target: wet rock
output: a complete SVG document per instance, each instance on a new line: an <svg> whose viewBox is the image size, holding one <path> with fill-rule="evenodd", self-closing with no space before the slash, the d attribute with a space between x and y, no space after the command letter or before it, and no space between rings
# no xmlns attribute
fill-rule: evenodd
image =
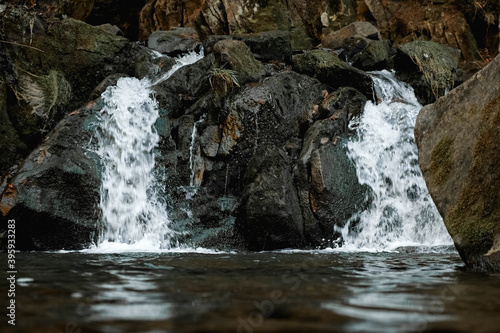
<svg viewBox="0 0 500 333"><path fill-rule="evenodd" d="M99 159L88 147L93 131L92 124L99 106L95 102L73 112L64 118L35 150L30 153L3 191L0 199L1 223L4 228L9 219L16 219L16 240L19 239L19 245L16 241L16 249L28 250L80 249L89 245L97 236L99 213L97 206L99 202L101 181Z"/></svg>
<svg viewBox="0 0 500 333"><path fill-rule="evenodd" d="M223 111L226 115L222 125L222 136L218 154L223 156L232 154L241 155L243 166L247 163L249 158L260 145L278 145L283 144L291 138L300 136L304 126L308 126L312 116L311 112L314 104L318 104L321 99L321 92L324 87L320 82L307 76L290 71L286 71L268 79L259 85L248 87L226 101Z"/></svg>
<svg viewBox="0 0 500 333"><path fill-rule="evenodd" d="M156 31L151 34L148 39L148 47L161 53L174 57L180 54L198 50L201 45L197 32L192 28L176 28L169 31Z"/></svg>
<svg viewBox="0 0 500 333"><path fill-rule="evenodd" d="M359 116L364 108L367 100L365 96L355 89L350 87L343 87L325 96L325 98L319 106L317 119L323 119L331 117L335 117L340 111L348 117L348 121L354 117Z"/></svg>
<svg viewBox="0 0 500 333"><path fill-rule="evenodd" d="M316 50L308 51L303 54L298 54L293 57L293 69L298 72L316 77L322 82L326 84L331 89L336 89L343 86L349 86L355 88L369 98L373 97L372 81L369 76L360 70L349 65L340 59L334 53L324 50Z"/></svg>
<svg viewBox="0 0 500 333"><path fill-rule="evenodd" d="M351 60L353 66L362 70L367 71L379 70L393 68L393 57L396 53L394 49L393 49L389 40L378 40L376 41L370 41L367 46L358 53L353 56Z"/></svg>
<svg viewBox="0 0 500 333"><path fill-rule="evenodd" d="M102 94L108 87L116 85L119 79L125 77L129 77L125 74L121 73L116 73L110 75L103 80L93 91L90 95L89 98L90 100L94 100L100 97Z"/></svg>
<svg viewBox="0 0 500 333"><path fill-rule="evenodd" d="M323 48L337 49L344 48L346 39L356 36L360 36L371 39L379 39L379 32L377 28L370 23L362 21L363 22L354 22L339 30L333 32L327 35L322 39L321 44Z"/></svg>
<svg viewBox="0 0 500 333"><path fill-rule="evenodd" d="M500 57L498 56L489 65L466 82L432 104L425 107L419 113L415 130L416 139L419 149L419 162L430 193L439 211L461 257L468 267L480 270L500 272L500 156L500 145L497 139L500 126Z"/></svg>
<svg viewBox="0 0 500 333"><path fill-rule="evenodd" d="M395 59L395 68L399 79L408 83L414 88L417 98L421 104L427 104L433 102L452 88L457 80L457 69L460 56L460 50L451 48L447 46L427 41L416 41L398 46L398 52Z"/></svg>
<svg viewBox="0 0 500 333"><path fill-rule="evenodd" d="M213 54L211 54L193 64L182 67L166 80L160 83L153 88L157 91L166 89L173 93L180 95L182 99L188 106L194 102L194 97L200 97L210 89L210 86L208 78L209 72L214 66L215 62L215 58Z"/></svg>
<svg viewBox="0 0 500 333"><path fill-rule="evenodd" d="M237 222L242 234L247 241L251 250L269 250L288 247L297 248L303 245L304 241L302 216L291 172L291 159L284 150L277 147L263 146L258 148L248 165L244 176L243 183L242 207Z"/></svg>
<svg viewBox="0 0 500 333"><path fill-rule="evenodd" d="M146 78L152 81L159 78L163 75L167 73L175 64L176 60L170 57L159 53L144 47L140 47L140 50L135 58L134 76L140 79Z"/></svg>
<svg viewBox="0 0 500 333"><path fill-rule="evenodd" d="M334 225L342 227L355 213L364 209L367 204L366 199L370 189L365 185L359 184L354 163L348 158L344 140L349 136L348 125L353 116L362 112L364 105L352 106L354 114L344 108L337 110L330 118L316 121L305 134L304 143L297 162L296 176L299 200L302 210L305 234L309 242L315 245L326 245L323 240L336 238L334 234Z"/></svg>
<svg viewBox="0 0 500 333"><path fill-rule="evenodd" d="M241 41L228 39L226 40L221 40L214 45L214 51L219 67L227 64L227 68L231 69L237 72L237 77L240 84L243 84L247 82L254 82L259 80L263 74L264 68L261 62L255 59L247 45Z"/></svg>
<svg viewBox="0 0 500 333"><path fill-rule="evenodd" d="M219 126L211 125L206 127L200 137L200 142L201 148L204 154L209 157L215 157L217 154L221 140L221 132Z"/></svg>

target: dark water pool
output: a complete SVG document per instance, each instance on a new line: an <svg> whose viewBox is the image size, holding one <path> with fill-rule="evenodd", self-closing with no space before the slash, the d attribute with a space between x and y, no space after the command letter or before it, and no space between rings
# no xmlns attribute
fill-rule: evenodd
<svg viewBox="0 0 500 333"><path fill-rule="evenodd" d="M197 253L134 253L112 254L64 253L18 253L16 258L17 274L16 297L16 327L9 325L6 308L9 283L3 278L0 287L3 298L1 332L320 332L500 332L500 276L465 271L457 253L447 250L437 253L404 249L398 253L284 252L207 254ZM1 253L0 260L7 263L7 254Z"/></svg>

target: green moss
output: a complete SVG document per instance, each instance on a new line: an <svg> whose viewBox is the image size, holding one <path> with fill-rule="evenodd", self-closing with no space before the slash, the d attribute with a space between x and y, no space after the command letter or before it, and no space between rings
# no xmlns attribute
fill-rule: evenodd
<svg viewBox="0 0 500 333"><path fill-rule="evenodd" d="M403 52L407 54L418 67L420 71L424 76L426 82L430 85L432 93L433 93L436 99L440 96L444 95L445 89L453 88L454 84L454 75L452 71L452 67L449 61L451 54L445 48L445 46L432 42L419 40L402 45L399 47Z"/></svg>
<svg viewBox="0 0 500 333"><path fill-rule="evenodd" d="M451 148L453 144L453 139L446 137L442 138L434 148L431 154L431 163L429 172L431 176L434 183L438 185L442 185L447 182L451 173L453 166L453 162Z"/></svg>

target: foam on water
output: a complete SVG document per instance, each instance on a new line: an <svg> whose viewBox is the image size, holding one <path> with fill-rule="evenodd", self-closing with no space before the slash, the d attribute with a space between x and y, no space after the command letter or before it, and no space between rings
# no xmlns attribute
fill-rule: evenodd
<svg viewBox="0 0 500 333"><path fill-rule="evenodd" d="M161 189L155 176L155 150L160 139L154 125L159 116L158 105L150 87L168 78L181 67L198 61L204 55L193 52L179 59L171 70L152 82L146 79L123 78L118 81L116 86L109 87L102 95L105 106L101 109L96 151L101 158L103 167L102 174L101 203L103 229L99 238L99 244L93 251L109 252L114 247L115 251L158 250L178 245L171 242L175 232L169 228L169 220L165 205L158 193Z"/></svg>
<svg viewBox="0 0 500 333"><path fill-rule="evenodd" d="M376 94L379 104L368 102L361 117L351 123L351 127L355 129L356 135L347 145L349 158L355 163L359 182L367 185L372 189L370 208L354 215L344 227L336 227L336 231L340 232L342 236L339 240L343 250L368 251L390 250L407 246L432 246L451 245L452 241L445 228L442 220L428 192L418 164L418 155L414 137L414 127L418 113L422 106L418 102L411 87L398 81L393 73L382 71L372 73Z"/></svg>

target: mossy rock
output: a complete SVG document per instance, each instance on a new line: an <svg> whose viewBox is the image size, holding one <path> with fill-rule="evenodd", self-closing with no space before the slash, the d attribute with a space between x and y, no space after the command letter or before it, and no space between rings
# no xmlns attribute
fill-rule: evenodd
<svg viewBox="0 0 500 333"><path fill-rule="evenodd" d="M21 160L29 153L29 150L25 143L21 140L15 128L10 119L7 109L7 87L6 83L0 80L0 151L2 152L0 155L0 176L11 167L15 163Z"/></svg>
<svg viewBox="0 0 500 333"><path fill-rule="evenodd" d="M70 100L74 97L72 91L72 87L61 72L52 69L47 75L29 75L24 73L18 77L17 85L12 85L10 88L17 101L16 103L11 105L9 109L10 118L21 138L30 148L34 148L37 143L45 135L54 127L64 114Z"/></svg>
<svg viewBox="0 0 500 333"><path fill-rule="evenodd" d="M395 67L398 77L402 80L409 83L414 88L418 98L422 104L432 103L448 91L454 87L457 82L457 74L458 62L460 58L460 50L429 41L418 40L405 44L399 45L397 49L398 52L395 61Z"/></svg>
<svg viewBox="0 0 500 333"><path fill-rule="evenodd" d="M460 255L468 267L478 270L500 272L500 144L498 137L500 126L500 55L496 59L466 82L432 104L425 107L419 113L415 129L416 142L419 148L419 163L428 188Z"/></svg>
<svg viewBox="0 0 500 333"><path fill-rule="evenodd" d="M317 49L293 56L293 69L300 73L315 77L322 82L329 86L332 91L340 87L347 86L353 87L362 93L368 98L373 98L372 81L368 75L362 71L349 65L340 59L335 53L321 49Z"/></svg>
<svg viewBox="0 0 500 333"><path fill-rule="evenodd" d="M226 40L221 40L214 45L214 51L218 65L218 67L224 66L237 72L237 78L240 84L243 84L247 82L254 82L260 79L264 72L264 67L261 62L255 59L249 48L243 41L228 39Z"/></svg>

